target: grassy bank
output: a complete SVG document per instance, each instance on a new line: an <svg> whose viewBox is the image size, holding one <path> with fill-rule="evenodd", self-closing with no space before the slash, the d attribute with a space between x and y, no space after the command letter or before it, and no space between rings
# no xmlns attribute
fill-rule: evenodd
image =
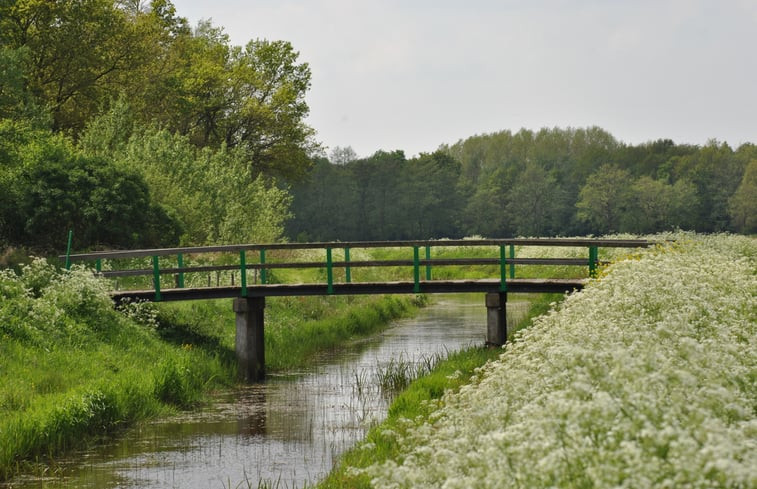
<svg viewBox="0 0 757 489"><path fill-rule="evenodd" d="M232 385L237 381L234 351L234 318L230 301L207 301L153 305L132 305L116 312L107 294L108 284L94 278L89 271L76 269L65 273L39 259L18 275L8 270L0 271L0 457L0 481L22 471L49 470L44 466L59 453L106 435L142 419L190 407L202 401L207 391ZM311 298L269 299L266 312L266 355L269 369L286 369L304 365L316 352L334 348L352 338L373 333L394 318L409 314L425 301L423 297Z"/></svg>
<svg viewBox="0 0 757 489"><path fill-rule="evenodd" d="M354 469L365 468L374 464L396 459L402 452L402 447L398 442L398 434L407 433L410 428L427 422L439 407L443 396L446 392L456 391L470 382L471 377L487 362L495 360L502 354L502 350L497 348L475 347L452 353L437 363L429 374L415 380L393 400L386 419L381 423L370 430L365 439L360 445L342 455L339 466L325 479L316 486L321 489L371 488L370 477L364 473L359 473ZM518 331L531 325L533 319L547 312L556 302L561 300L563 296L559 294L544 294L537 296L530 296L531 304L528 315L510 331L514 335Z"/></svg>
<svg viewBox="0 0 757 489"><path fill-rule="evenodd" d="M61 274L41 259L26 267L21 277L9 271L0 272L0 427L0 480L20 470L28 470L30 464L72 447L91 437L101 436L139 419L192 405L200 399L205 389L231 379L232 366L212 352L167 344L159 338L155 316L150 310L134 307L123 313L114 310L104 283L95 279L89 271L79 270Z"/></svg>
<svg viewBox="0 0 757 489"><path fill-rule="evenodd" d="M757 241L747 237L678 235L678 243L645 253L638 259L617 263L582 293L569 296L557 309L540 318L507 348L501 357L475 372L468 385L444 394L440 403L431 405L432 414L414 418L416 410L382 428L355 453L355 468L340 469L346 482L323 487L643 487L757 487L757 416L753 407L757 404L757 312L754 307L757 290ZM386 457L377 451L389 446Z"/></svg>

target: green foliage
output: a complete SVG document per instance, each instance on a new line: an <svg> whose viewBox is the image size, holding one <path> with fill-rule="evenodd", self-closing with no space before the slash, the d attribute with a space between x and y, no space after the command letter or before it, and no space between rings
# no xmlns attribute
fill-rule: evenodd
<svg viewBox="0 0 757 489"><path fill-rule="evenodd" d="M144 180L133 170L118 166L102 158L81 156L64 138L33 130L21 130L16 139L22 141L22 146L16 147L8 162L9 171L0 183L10 191L0 201L1 220L10 244L22 244L45 250L63 250L68 229L74 231L78 246L83 248L100 245L139 246L151 246L176 243L178 235L177 223L170 218L164 209L152 203Z"/></svg>
<svg viewBox="0 0 757 489"><path fill-rule="evenodd" d="M289 236L303 235L315 240L378 240L426 237L446 237L457 233L460 210L464 201L457 187L460 173L459 164L447 155L439 152L408 160L401 151L390 152L378 152L369 158L345 162L335 165L323 159L317 160L306 181L296 184L292 191L295 198L292 205L294 218L287 226Z"/></svg>
<svg viewBox="0 0 757 489"><path fill-rule="evenodd" d="M35 123L43 126L46 121L43 113L36 105L26 86L26 73L29 60L29 50L24 47L14 49L3 47L0 43L0 119L11 119L36 122Z"/></svg>
<svg viewBox="0 0 757 489"><path fill-rule="evenodd" d="M282 238L284 223L289 217L290 198L287 191L278 187L275 182L258 175L254 180L249 176L246 152L238 148L198 149L189 142L188 138L165 130L151 128L138 130L129 139L122 152L114 155L120 165L136 169L145 177L154 200L171 211L181 223L184 231L180 241L185 244L260 242L275 242Z"/></svg>
<svg viewBox="0 0 757 489"><path fill-rule="evenodd" d="M244 153L245 168L252 179L259 175L298 178L309 165L308 154L318 146L313 139L314 131L303 122L309 111L304 97L310 86L310 69L307 64L298 62L298 54L287 41L252 40L243 47L232 46L223 30L204 20L192 31L169 0L159 0L144 8L140 4L98 0L67 2L48 2L36 0L15 0L0 3L0 118L21 116L37 105L50 108L53 129L78 137L87 126L90 137L83 144L103 149L113 149L113 143L125 143L124 133L107 133L91 121L114 99L119 97L132 108L132 123L155 124L187 137L198 147L239 147Z"/></svg>
<svg viewBox="0 0 757 489"><path fill-rule="evenodd" d="M582 187L579 201L575 204L578 209L577 217L581 220L587 222L600 233L605 234L622 230L621 221L632 197L630 188L631 178L629 172L613 166L604 165L597 172L590 176L586 184Z"/></svg>
<svg viewBox="0 0 757 489"><path fill-rule="evenodd" d="M753 159L747 166L740 184L736 191L731 197L729 201L729 210L732 224L737 231L744 233L757 233L757 159Z"/></svg>
<svg viewBox="0 0 757 489"><path fill-rule="evenodd" d="M728 206L729 199L737 189L744 173L746 162L725 143L719 143L713 140L697 151L674 160L671 171L674 177L678 179L685 178L695 185L697 190L698 204L696 208L696 230L706 232L716 232L730 229Z"/></svg>
<svg viewBox="0 0 757 489"><path fill-rule="evenodd" d="M513 227L515 234L523 236L549 236L557 233L565 219L569 218L568 207L564 192L554 176L550 175L540 166L530 163L521 174L517 177L511 190L507 192L509 201L506 207L507 218Z"/></svg>
<svg viewBox="0 0 757 489"><path fill-rule="evenodd" d="M696 210L698 206L698 198L695 187L688 180L682 179L672 185L660 180L655 180L647 176L642 176L631 186L631 205L624 218L625 224L624 229L631 232L646 234L672 229L676 227L689 228L694 225Z"/></svg>
<svg viewBox="0 0 757 489"><path fill-rule="evenodd" d="M121 73L134 68L147 53L135 24L109 0L100 0L68 2L47 2L35 0L19 0L12 2L3 2L0 6L0 18L7 18L0 41L11 49L26 48L30 53L31 61L28 76L29 89L51 110L55 129L81 129L88 118L96 112L100 100L117 81Z"/></svg>
<svg viewBox="0 0 757 489"><path fill-rule="evenodd" d="M136 123L131 107L122 94L118 99L112 100L108 110L90 119L80 137L78 146L86 155L106 158L125 151L128 142L134 132Z"/></svg>
<svg viewBox="0 0 757 489"><path fill-rule="evenodd" d="M407 160L401 152L380 152L361 160L334 155L335 161L317 160L307 180L292 187L294 219L286 228L291 238L325 240L421 239L481 235L492 237L603 234L611 232L649 233L680 228L707 231L742 228L732 214L736 208L730 203L747 165L757 154L753 145L744 145L736 151L714 141L703 147L676 144L666 139L634 146L621 144L605 131L594 127L583 129L553 129L510 131L474 136L438 151Z"/></svg>
<svg viewBox="0 0 757 489"><path fill-rule="evenodd" d="M333 152L334 164L310 158L320 150L313 130L304 121L310 111L305 98L311 82L311 69L289 42L258 39L234 47L224 29L202 20L193 30L169 0L146 2L13 0L0 3L0 219L0 244L48 248L63 241L55 228L56 237L29 237L54 220L47 214L61 211L58 227L77 221L77 248L177 242L202 245L212 242L271 241L288 238L357 240L456 237L475 234L496 237L523 235L580 235L619 232L651 232L679 227L709 232L725 230L749 231L749 183L742 185L747 164L757 157L754 145L747 144L735 150L714 140L703 146L677 145L667 138L629 147L599 127L508 131L477 135L408 161L402 151L381 151L360 161L348 150ZM49 128L76 143L84 158L39 152L51 138ZM125 225L111 233L103 229L120 213L129 216ZM91 197L100 203L77 215L80 199ZM138 207L145 216L136 232L132 217ZM50 184L31 186L31 178L50 178ZM36 161L37 168L24 168L21 161ZM117 202L120 192L136 203ZM92 185L109 187L98 194ZM139 179L148 182L148 195ZM294 184L291 197L285 184ZM25 215L15 211L23 203Z"/></svg>

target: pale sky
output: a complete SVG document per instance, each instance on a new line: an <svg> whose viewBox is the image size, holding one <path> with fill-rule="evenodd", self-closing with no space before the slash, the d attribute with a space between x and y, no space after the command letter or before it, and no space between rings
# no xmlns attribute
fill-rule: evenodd
<svg viewBox="0 0 757 489"><path fill-rule="evenodd" d="M223 27L236 46L257 38L289 41L312 70L312 86L306 97L311 111L306 122L317 131L317 139L327 148L351 146L361 158L380 150L403 149L408 157L478 134L523 128L600 126L629 145L668 137L677 143L704 144L711 138L727 142L735 148L743 142L757 142L757 0L405 0L364 1L326 0L173 0L178 13L194 25L201 19L211 19L214 26Z"/></svg>

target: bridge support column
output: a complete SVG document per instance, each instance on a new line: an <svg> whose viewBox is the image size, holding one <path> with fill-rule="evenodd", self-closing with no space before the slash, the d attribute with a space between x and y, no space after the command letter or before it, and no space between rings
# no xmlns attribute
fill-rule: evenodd
<svg viewBox="0 0 757 489"><path fill-rule="evenodd" d="M486 344L490 346L501 346L505 344L507 340L506 306L507 296L507 292L486 293L487 321L487 337Z"/></svg>
<svg viewBox="0 0 757 489"><path fill-rule="evenodd" d="M265 375L264 348L264 319L265 297L251 297L234 299L233 308L236 315L236 327L235 348L238 361L238 372L241 380L248 383L262 381Z"/></svg>

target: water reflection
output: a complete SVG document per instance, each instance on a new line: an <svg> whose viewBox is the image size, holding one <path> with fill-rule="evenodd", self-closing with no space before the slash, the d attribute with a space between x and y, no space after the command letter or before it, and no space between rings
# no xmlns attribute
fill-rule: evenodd
<svg viewBox="0 0 757 489"><path fill-rule="evenodd" d="M381 335L355 343L345 350L325 354L310 368L295 375L270 375L264 384L250 386L220 394L214 403L206 409L140 425L120 437L61 461L55 477L16 479L8 487L39 488L188 488L258 487L261 480L283 487L298 487L321 478L329 472L338 456L361 439L372 422L382 420L389 403L376 384L377 369L400 357L407 361L417 361L434 354L457 350L466 346L483 344L485 333L485 310L482 297L450 296L423 310L415 318L398 321ZM526 305L510 301L507 312L517 315L525 314Z"/></svg>

